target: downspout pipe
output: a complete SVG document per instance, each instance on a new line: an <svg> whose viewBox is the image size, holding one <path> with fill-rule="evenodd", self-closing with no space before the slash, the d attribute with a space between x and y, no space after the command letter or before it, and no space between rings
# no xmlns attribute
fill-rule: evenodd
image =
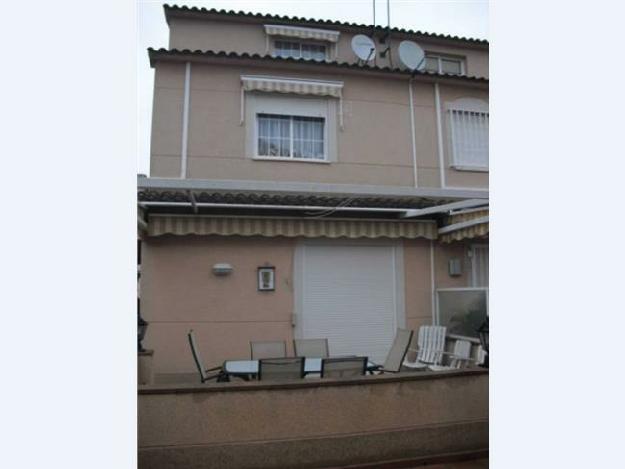
<svg viewBox="0 0 625 469"><path fill-rule="evenodd" d="M414 76L412 76L408 82L409 94L410 124L411 133L412 153L413 167L414 187L417 188L418 186L418 173L417 164L416 145L415 126L414 107L413 88L413 84Z"/></svg>

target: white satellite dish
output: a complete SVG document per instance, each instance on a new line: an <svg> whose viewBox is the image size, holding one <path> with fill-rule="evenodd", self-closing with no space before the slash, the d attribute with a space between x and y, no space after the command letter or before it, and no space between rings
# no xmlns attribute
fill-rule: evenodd
<svg viewBox="0 0 625 469"><path fill-rule="evenodd" d="M351 42L352 48L356 56L360 59L364 61L368 61L375 57L375 51L376 49L375 44L372 39L367 36L362 34L358 34L353 37Z"/></svg>
<svg viewBox="0 0 625 469"><path fill-rule="evenodd" d="M400 60L405 66L411 70L422 70L425 66L425 53L423 49L413 41L404 40L400 43L398 51Z"/></svg>

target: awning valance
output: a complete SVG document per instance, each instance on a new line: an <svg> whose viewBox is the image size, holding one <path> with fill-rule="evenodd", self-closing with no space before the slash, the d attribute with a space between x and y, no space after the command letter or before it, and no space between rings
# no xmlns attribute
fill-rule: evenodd
<svg viewBox="0 0 625 469"><path fill-rule="evenodd" d="M339 126L343 129L343 109L342 96L343 82L335 81L306 80L293 78L279 77L257 76L241 75L241 81L242 85L241 92L241 118L240 122L242 126L245 118L245 91L253 91L287 93L306 95L327 96L339 99Z"/></svg>
<svg viewBox="0 0 625 469"><path fill-rule="evenodd" d="M412 221L314 219L278 218L230 217L215 217L154 215L149 218L147 232L149 236L157 236L169 234L178 235L203 235L242 236L328 238L388 238L395 239L399 238L414 239L419 238L436 239L436 226L434 222Z"/></svg>
<svg viewBox="0 0 625 469"><path fill-rule="evenodd" d="M264 25L265 31L267 35L273 35L298 38L303 39L310 39L322 41L326 41L335 43L339 40L340 32L338 31L300 27L281 25Z"/></svg>
<svg viewBox="0 0 625 469"><path fill-rule="evenodd" d="M341 98L342 94L343 82L329 81L306 80L291 78L256 76L241 76L242 87L246 91L256 91L286 93L290 93L307 95L328 96Z"/></svg>
<svg viewBox="0 0 625 469"><path fill-rule="evenodd" d="M441 243L446 243L468 239L483 238L489 235L489 209L468 211L462 213L458 213L450 216L445 226L439 229L439 239Z"/></svg>

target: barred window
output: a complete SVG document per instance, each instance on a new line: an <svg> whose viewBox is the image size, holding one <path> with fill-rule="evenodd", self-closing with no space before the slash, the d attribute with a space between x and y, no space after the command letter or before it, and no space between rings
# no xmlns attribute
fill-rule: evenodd
<svg viewBox="0 0 625 469"><path fill-rule="evenodd" d="M472 168L488 169L489 159L489 141L488 136L489 116L488 112L479 112L472 110L450 109L450 125L451 135L452 157L453 165L461 167Z"/></svg>

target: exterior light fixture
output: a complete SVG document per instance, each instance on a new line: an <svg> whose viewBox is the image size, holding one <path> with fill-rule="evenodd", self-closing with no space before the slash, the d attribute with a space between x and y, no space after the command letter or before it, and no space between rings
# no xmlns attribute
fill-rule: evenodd
<svg viewBox="0 0 625 469"><path fill-rule="evenodd" d="M212 270L215 275L219 276L223 276L228 275L232 273L233 269L232 265L225 263L219 263L214 265L213 264Z"/></svg>
<svg viewBox="0 0 625 469"><path fill-rule="evenodd" d="M448 263L448 267L449 275L453 277L461 276L462 274L462 266L461 259L459 258L451 258Z"/></svg>
<svg viewBox="0 0 625 469"><path fill-rule="evenodd" d="M258 268L257 277L258 287L258 291L275 291L275 266L263 266Z"/></svg>
<svg viewBox="0 0 625 469"><path fill-rule="evenodd" d="M483 349L486 353L485 359L484 360L483 367L488 368L489 366L489 322L488 315L477 331L479 334L480 342Z"/></svg>

